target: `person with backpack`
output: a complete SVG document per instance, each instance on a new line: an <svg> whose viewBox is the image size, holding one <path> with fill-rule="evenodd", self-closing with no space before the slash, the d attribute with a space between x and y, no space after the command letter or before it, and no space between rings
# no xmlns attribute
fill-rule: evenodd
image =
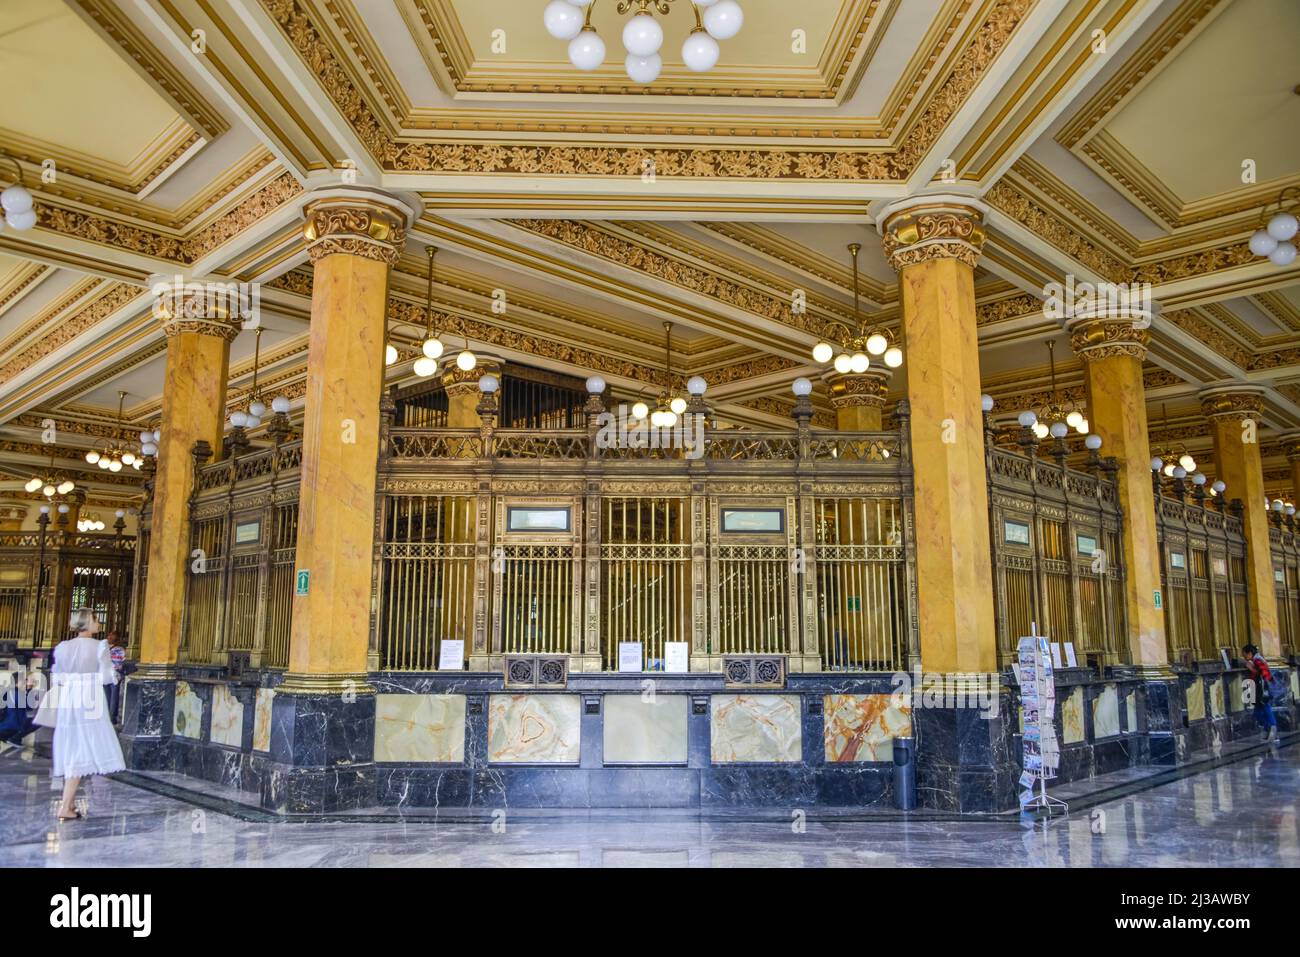
<svg viewBox="0 0 1300 957"><path fill-rule="evenodd" d="M1254 644L1247 644L1242 647L1246 669L1254 682L1256 691L1254 709L1255 720L1265 732L1265 741L1275 741L1278 734L1276 717L1272 704L1272 674L1267 662Z"/></svg>

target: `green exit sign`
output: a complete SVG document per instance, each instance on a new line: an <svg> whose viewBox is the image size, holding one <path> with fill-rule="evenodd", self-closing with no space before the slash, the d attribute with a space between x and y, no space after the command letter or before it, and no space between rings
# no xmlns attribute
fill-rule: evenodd
<svg viewBox="0 0 1300 957"><path fill-rule="evenodd" d="M849 596L847 600L847 610L851 612L861 612L861 599L857 596Z"/></svg>
<svg viewBox="0 0 1300 957"><path fill-rule="evenodd" d="M310 574L309 570L299 570L296 575L296 595L301 596L307 595L309 591L310 581Z"/></svg>

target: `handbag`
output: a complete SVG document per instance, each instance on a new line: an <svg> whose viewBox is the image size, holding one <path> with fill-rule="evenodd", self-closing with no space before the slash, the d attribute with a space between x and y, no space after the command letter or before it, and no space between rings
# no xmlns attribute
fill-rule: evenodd
<svg viewBox="0 0 1300 957"><path fill-rule="evenodd" d="M58 710L58 694L60 686L52 683L50 688L43 694L36 712L32 719L34 724L44 727L54 728L56 726Z"/></svg>

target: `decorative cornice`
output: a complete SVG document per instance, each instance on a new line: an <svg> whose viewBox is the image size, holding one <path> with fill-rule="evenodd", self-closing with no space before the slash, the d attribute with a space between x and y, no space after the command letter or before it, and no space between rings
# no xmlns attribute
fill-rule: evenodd
<svg viewBox="0 0 1300 957"><path fill-rule="evenodd" d="M74 315L63 322L28 348L0 367L0 383L6 382L144 294L143 288L123 283L113 283L103 294Z"/></svg>
<svg viewBox="0 0 1300 957"><path fill-rule="evenodd" d="M1131 270L1125 263L1087 239L1080 231L1063 220L1055 213L1045 208L1005 178L996 183L983 197L986 202L1059 250L1110 281L1123 282L1129 278Z"/></svg>
<svg viewBox="0 0 1300 957"><path fill-rule="evenodd" d="M986 238L982 212L944 201L932 204L914 204L887 215L881 225L882 246L891 266L900 272L908 266L939 259L957 259L974 269Z"/></svg>

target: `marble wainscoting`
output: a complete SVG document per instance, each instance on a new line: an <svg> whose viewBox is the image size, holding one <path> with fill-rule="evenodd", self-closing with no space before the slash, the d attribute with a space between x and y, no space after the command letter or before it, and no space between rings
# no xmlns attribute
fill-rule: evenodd
<svg viewBox="0 0 1300 957"><path fill-rule="evenodd" d="M604 696L603 759L605 764L625 764L686 765L688 758L688 717L689 695L656 695L646 698L638 695L614 694Z"/></svg>
<svg viewBox="0 0 1300 957"><path fill-rule="evenodd" d="M200 739L204 711L203 702L189 681L178 680L175 685L173 724L172 732L177 736Z"/></svg>
<svg viewBox="0 0 1300 957"><path fill-rule="evenodd" d="M1086 739L1084 727L1084 687L1075 687L1067 691L1059 700L1061 723L1061 742L1065 745L1080 743Z"/></svg>
<svg viewBox="0 0 1300 957"><path fill-rule="evenodd" d="M491 763L578 764L580 757L581 698L577 695L557 694L496 694L490 696L488 730L488 758Z"/></svg>
<svg viewBox="0 0 1300 957"><path fill-rule="evenodd" d="M824 697L824 754L826 762L893 762L893 738L912 736L911 704L904 696L883 695L828 695Z"/></svg>
<svg viewBox="0 0 1300 957"><path fill-rule="evenodd" d="M254 717L254 724L252 740L252 750L260 752L269 752L270 748L271 728L272 715L275 692L274 688L257 688L255 694Z"/></svg>
<svg viewBox="0 0 1300 957"><path fill-rule="evenodd" d="M242 746L244 707L227 686L218 685L213 688L212 701L212 715L209 739L212 743L237 748Z"/></svg>
<svg viewBox="0 0 1300 957"><path fill-rule="evenodd" d="M1210 717L1214 719L1220 719L1225 717L1227 713L1225 701L1224 680L1216 678L1209 685L1209 695Z"/></svg>
<svg viewBox="0 0 1300 957"><path fill-rule="evenodd" d="M711 752L713 762L718 764L798 762L802 755L802 725L800 717L800 699L797 695L774 694L724 694L711 697Z"/></svg>
<svg viewBox="0 0 1300 957"><path fill-rule="evenodd" d="M1188 722L1203 721L1206 717L1206 699L1203 679L1198 676L1194 678L1188 683L1186 688L1187 716Z"/></svg>
<svg viewBox="0 0 1300 957"><path fill-rule="evenodd" d="M1121 734L1118 692L1117 685L1105 685L1092 701L1093 715L1093 740L1114 737Z"/></svg>
<svg viewBox="0 0 1300 957"><path fill-rule="evenodd" d="M380 763L394 762L463 763L465 758L466 718L466 699L465 695L403 694L378 694L376 701L374 760Z"/></svg>

